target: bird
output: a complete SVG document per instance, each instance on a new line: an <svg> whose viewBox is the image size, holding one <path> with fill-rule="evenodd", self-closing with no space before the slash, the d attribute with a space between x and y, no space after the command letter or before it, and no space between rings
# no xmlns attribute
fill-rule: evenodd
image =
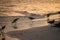
<svg viewBox="0 0 60 40"><path fill-rule="evenodd" d="M3 26L0 30L6 29L5 28L6 26Z"/></svg>
<svg viewBox="0 0 60 40"><path fill-rule="evenodd" d="M17 18L13 20L12 23L14 23L20 18Z"/></svg>
<svg viewBox="0 0 60 40"><path fill-rule="evenodd" d="M17 18L13 20L12 23L14 23L14 27L13 25L14 29L17 29L16 23L19 18Z"/></svg>
<svg viewBox="0 0 60 40"><path fill-rule="evenodd" d="M50 20L52 21L48 21L48 23L52 24L56 21L54 20Z"/></svg>
<svg viewBox="0 0 60 40"><path fill-rule="evenodd" d="M50 20L49 17L51 14L47 14L48 20L47 18L47 23L51 24L51 27L53 23L54 25L55 20Z"/></svg>
<svg viewBox="0 0 60 40"><path fill-rule="evenodd" d="M46 22L49 23L51 27L54 27L55 25L54 26L55 20L50 20Z"/></svg>
<svg viewBox="0 0 60 40"><path fill-rule="evenodd" d="M36 18L31 17L27 17L32 20Z"/></svg>
<svg viewBox="0 0 60 40"><path fill-rule="evenodd" d="M49 15L51 14L47 14L47 17L51 16Z"/></svg>

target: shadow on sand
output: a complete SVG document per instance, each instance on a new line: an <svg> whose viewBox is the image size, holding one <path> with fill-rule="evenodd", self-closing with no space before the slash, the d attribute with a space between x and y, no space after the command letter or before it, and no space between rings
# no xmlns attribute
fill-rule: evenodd
<svg viewBox="0 0 60 40"><path fill-rule="evenodd" d="M12 31L11 31L6 34L10 37L17 38L20 40L60 40L60 31L59 30L60 28L51 27L43 26L45 27L40 27L32 28L24 30Z"/></svg>

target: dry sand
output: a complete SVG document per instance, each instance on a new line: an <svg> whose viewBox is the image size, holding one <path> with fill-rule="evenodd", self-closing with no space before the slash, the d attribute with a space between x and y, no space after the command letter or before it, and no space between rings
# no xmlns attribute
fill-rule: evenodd
<svg viewBox="0 0 60 40"><path fill-rule="evenodd" d="M55 12L60 11L60 0L22 0L24 1L20 0L5 0L7 1L1 0L0 3L1 1L0 6L0 10L3 10L8 11L6 10L15 11L27 11L31 13L40 14L46 14L50 12ZM13 12L0 12L0 15L3 16L24 16L22 14ZM3 14L2 15L2 13L3 13Z"/></svg>

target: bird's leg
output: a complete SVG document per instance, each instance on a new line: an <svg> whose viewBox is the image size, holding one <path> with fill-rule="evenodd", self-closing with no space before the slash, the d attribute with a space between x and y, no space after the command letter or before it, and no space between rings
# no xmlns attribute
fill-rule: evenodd
<svg viewBox="0 0 60 40"><path fill-rule="evenodd" d="M53 25L54 24L51 24L51 28Z"/></svg>
<svg viewBox="0 0 60 40"><path fill-rule="evenodd" d="M17 29L17 26L15 22L13 27L16 29Z"/></svg>
<svg viewBox="0 0 60 40"><path fill-rule="evenodd" d="M5 34L4 30L0 30L0 40L5 40Z"/></svg>
<svg viewBox="0 0 60 40"><path fill-rule="evenodd" d="M2 40L5 40L5 33L3 29L2 32Z"/></svg>

